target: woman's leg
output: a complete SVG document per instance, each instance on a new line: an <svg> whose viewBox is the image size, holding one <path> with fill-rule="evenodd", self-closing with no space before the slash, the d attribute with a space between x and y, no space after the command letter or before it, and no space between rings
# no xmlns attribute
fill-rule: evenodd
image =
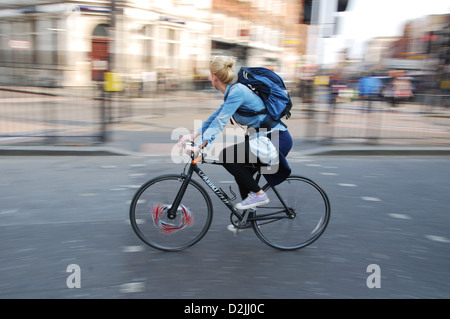
<svg viewBox="0 0 450 319"><path fill-rule="evenodd" d="M238 185L243 201L235 205L236 208L243 210L252 208L260 205L267 204L269 200L266 194L259 186L253 177L254 171L246 166L252 161L249 161L248 142L234 145L223 150L219 157L225 169L233 175Z"/></svg>
<svg viewBox="0 0 450 319"><path fill-rule="evenodd" d="M239 188L240 194L242 199L245 199L251 191L255 193L259 192L261 189L253 177L255 172L251 169L245 166L245 164L237 163L223 163L224 168L232 175L233 175Z"/></svg>
<svg viewBox="0 0 450 319"><path fill-rule="evenodd" d="M245 199L250 191L258 193L261 189L253 177L256 171L247 166L249 163L248 144L244 143L239 143L226 148L222 152L219 156L220 161L226 170L232 175L233 175L239 187L240 192L242 199Z"/></svg>

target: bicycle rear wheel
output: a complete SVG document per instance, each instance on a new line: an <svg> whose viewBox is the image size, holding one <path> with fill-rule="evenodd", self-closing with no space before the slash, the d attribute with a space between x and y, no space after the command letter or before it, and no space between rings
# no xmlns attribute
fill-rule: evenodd
<svg viewBox="0 0 450 319"><path fill-rule="evenodd" d="M260 207L254 212L254 216L253 227L256 234L264 243L275 248L283 250L295 250L305 247L309 245L319 238L326 228L330 218L330 205L328 197L322 188L311 180L300 176L290 176L287 180L273 188L269 187L265 189L270 199L270 203Z"/></svg>
<svg viewBox="0 0 450 319"><path fill-rule="evenodd" d="M143 185L136 193L132 200L130 207L130 221L133 229L139 238L148 245L154 248L166 251L179 251L188 248L201 240L208 230L211 224L212 218L212 205L211 200L205 189L194 180L190 180L180 204L177 210L176 218L170 219L167 213L178 193L185 178L180 175L164 175L149 181Z"/></svg>

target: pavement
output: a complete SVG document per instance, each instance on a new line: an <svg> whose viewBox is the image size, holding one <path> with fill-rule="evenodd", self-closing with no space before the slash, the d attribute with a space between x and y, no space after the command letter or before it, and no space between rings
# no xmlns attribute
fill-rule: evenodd
<svg viewBox="0 0 450 319"><path fill-rule="evenodd" d="M112 124L107 141L103 143L98 143L75 145L33 145L19 144L0 145L0 156L135 156L170 157L171 151L177 140L177 133L172 137L175 128L191 130L189 123L193 123L197 120L207 118L207 114L198 114L192 115L184 114L179 115L142 120L138 123L126 123ZM379 155L383 156L394 155L450 155L450 146L430 146L406 144L402 145L376 143L372 144L360 143L332 143L328 145L322 141L308 139L295 128L301 128L302 120L292 119L288 121L290 131L294 141L293 151L299 156L340 156Z"/></svg>
<svg viewBox="0 0 450 319"><path fill-rule="evenodd" d="M166 110L162 112L153 112L160 115L152 117L147 116L129 119L115 123L109 124L107 140L103 143L81 143L73 145L4 142L0 138L0 156L112 156L162 156L169 157L179 135L192 131L197 122L205 119L214 111L207 108L199 108L192 113L189 109L182 110L178 108L171 113ZM329 141L325 143L323 139L309 138L305 128L309 120L305 118L305 113L295 113L287 122L290 132L294 140L293 150L296 155L303 156L331 155L337 156L374 155L450 155L450 139L441 139L439 143L432 139L421 138L420 143L392 143L384 139L371 143L363 142L343 142ZM211 99L211 93L206 93L200 100ZM227 129L234 130L238 127L227 125ZM444 117L450 117L450 113L445 109ZM444 133L450 137L449 130L446 126ZM179 94L179 98L186 98L186 94ZM26 88L18 88L17 91L26 91ZM171 98L177 100L177 95L172 95ZM393 117L386 117L393 121Z"/></svg>

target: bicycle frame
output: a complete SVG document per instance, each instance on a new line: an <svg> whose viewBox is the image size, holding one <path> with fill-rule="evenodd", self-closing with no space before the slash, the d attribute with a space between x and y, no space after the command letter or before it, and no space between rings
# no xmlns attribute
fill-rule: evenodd
<svg viewBox="0 0 450 319"><path fill-rule="evenodd" d="M168 212L168 217L171 219L176 217L176 209L180 204L182 198L191 179L194 172L197 174L214 193L227 207L233 214L238 214L238 212L232 203L228 195L220 188L216 186L202 170L198 167L197 163L200 161L193 160L189 165L187 173L181 175L184 179L184 180L170 209Z"/></svg>
<svg viewBox="0 0 450 319"><path fill-rule="evenodd" d="M234 215L241 221L245 219L245 221L267 220L275 221L284 218L292 218L292 213L285 203L276 189L272 188L284 207L282 210L257 217L252 217L248 218L248 214L241 214L231 202L230 198L221 188L216 186L200 168L197 164L200 162L205 163L202 157L193 159L189 165L187 173L183 173L181 176L184 180L168 213L169 219L174 219L176 216L177 209L180 204L185 192L194 172L200 177L203 181ZM265 191L269 188L268 182L263 188ZM273 216L284 212L286 216ZM257 180L258 182L262 174L258 174ZM218 164L214 162L207 162L210 164Z"/></svg>

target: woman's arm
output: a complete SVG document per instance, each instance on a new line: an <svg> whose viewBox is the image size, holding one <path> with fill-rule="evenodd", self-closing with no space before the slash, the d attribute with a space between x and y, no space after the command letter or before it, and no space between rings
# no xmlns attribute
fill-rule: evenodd
<svg viewBox="0 0 450 319"><path fill-rule="evenodd" d="M217 135L221 133L236 111L244 102L244 94L241 89L238 85L234 85L229 88L229 93L225 101L216 112L213 113L205 122L200 129L198 129L197 133L202 136L202 144L206 142L207 144L211 144L214 140Z"/></svg>

